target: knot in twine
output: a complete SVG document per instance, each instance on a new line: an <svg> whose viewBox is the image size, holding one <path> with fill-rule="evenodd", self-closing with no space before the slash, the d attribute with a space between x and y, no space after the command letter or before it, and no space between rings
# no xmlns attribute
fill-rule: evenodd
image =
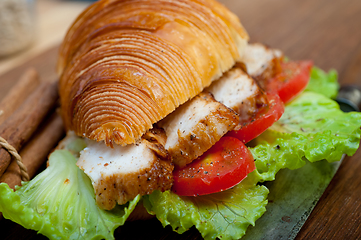
<svg viewBox="0 0 361 240"><path fill-rule="evenodd" d="M27 172L27 169L25 165L23 164L21 156L19 154L16 149L7 142L4 138L0 137L0 146L1 146L11 154L15 159L20 169L21 177L22 181L29 181L30 178Z"/></svg>

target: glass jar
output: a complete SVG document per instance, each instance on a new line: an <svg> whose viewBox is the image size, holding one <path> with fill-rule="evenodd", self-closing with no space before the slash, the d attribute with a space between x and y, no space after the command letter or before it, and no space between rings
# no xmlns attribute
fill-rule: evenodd
<svg viewBox="0 0 361 240"><path fill-rule="evenodd" d="M27 47L33 42L35 35L35 0L0 0L0 57L6 56L22 50Z"/></svg>

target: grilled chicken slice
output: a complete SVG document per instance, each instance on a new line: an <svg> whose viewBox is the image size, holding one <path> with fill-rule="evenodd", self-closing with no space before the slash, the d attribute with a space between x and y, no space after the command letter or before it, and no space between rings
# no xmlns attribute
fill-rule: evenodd
<svg viewBox="0 0 361 240"><path fill-rule="evenodd" d="M228 107L234 110L239 116L239 126L244 123L248 122L256 116L259 111L268 105L267 98L263 92L259 87L254 79L252 78L239 68L235 67L229 71L224 74L221 78L211 84L206 90L212 93L215 99L223 104Z"/></svg>
<svg viewBox="0 0 361 240"><path fill-rule="evenodd" d="M280 63L283 58L283 54L280 50L274 49L269 48L262 44L258 43L254 43L252 44L248 44L245 50L244 54L241 60L245 65L247 69L247 73L257 81L264 90L265 84L265 80L269 79L273 77L281 71Z"/></svg>
<svg viewBox="0 0 361 240"><path fill-rule="evenodd" d="M238 117L236 113L214 99L210 93L202 92L202 93L181 106L159 123L158 126L162 127L165 131L167 136L165 147L172 157L173 163L178 166L182 167L191 162L206 151L213 145L226 133L234 128L238 123Z"/></svg>
<svg viewBox="0 0 361 240"><path fill-rule="evenodd" d="M95 191L97 204L104 209L109 210L115 207L116 203L120 204L124 204L138 195L144 195L152 193L156 189L163 191L170 189L173 182L172 172L174 167L165 151L160 151L162 145L155 140L153 142L143 139L138 143L125 146L116 145L112 148L108 147L102 142L88 141L87 146L81 153L80 157L77 164L90 178Z"/></svg>

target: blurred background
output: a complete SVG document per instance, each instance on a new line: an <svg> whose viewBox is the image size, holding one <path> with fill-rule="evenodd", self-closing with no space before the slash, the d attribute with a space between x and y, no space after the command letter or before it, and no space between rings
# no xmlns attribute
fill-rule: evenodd
<svg viewBox="0 0 361 240"><path fill-rule="evenodd" d="M89 5L90 1L74 1L52 0L0 0L0 75L34 57L40 53L54 46L59 45L69 27L76 17L85 7Z"/></svg>

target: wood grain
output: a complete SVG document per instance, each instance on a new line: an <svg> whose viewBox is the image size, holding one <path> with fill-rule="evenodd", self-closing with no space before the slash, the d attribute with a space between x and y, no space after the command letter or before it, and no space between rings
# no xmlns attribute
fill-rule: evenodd
<svg viewBox="0 0 361 240"><path fill-rule="evenodd" d="M339 72L339 79L342 84L357 84L361 87L361 0L350 0L346 2L341 0L306 0L300 1L278 0L222 0L222 2L238 15L249 34L252 42L261 42L280 49L291 59L312 59L316 65L326 70L334 68ZM359 239L361 235L361 149L352 157L347 157L298 235L296 239ZM116 239L201 239L199 234L194 228L182 235L175 234L170 228L163 229L156 219L144 222L131 222L116 230ZM27 67L36 67L42 79L55 79L55 65L57 54L57 46L53 46L30 60L7 72L0 76L0 99ZM32 231L25 230L21 227L7 220L0 220L1 239L46 239Z"/></svg>

